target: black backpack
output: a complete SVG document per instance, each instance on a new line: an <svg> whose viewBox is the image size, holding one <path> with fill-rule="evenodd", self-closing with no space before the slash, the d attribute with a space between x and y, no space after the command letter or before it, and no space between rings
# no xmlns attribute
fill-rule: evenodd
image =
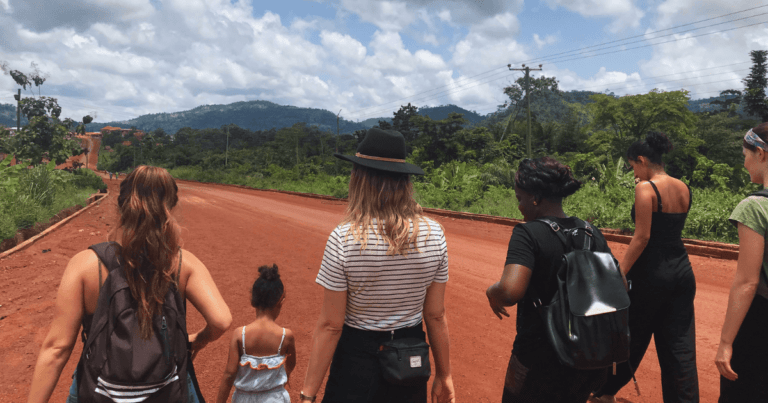
<svg viewBox="0 0 768 403"><path fill-rule="evenodd" d="M542 305L533 288L534 304L543 318L548 338L562 364L573 368L585 370L613 367L615 373L616 364L629 361L630 338L628 320L629 297L617 261L611 253L594 251L593 230L589 224L581 220L577 227L570 229L561 228L557 223L546 219L538 219L550 227L566 247L557 274L557 289L549 304Z"/></svg>
<svg viewBox="0 0 768 403"><path fill-rule="evenodd" d="M188 402L187 375L195 376L188 350L188 337L185 320L185 304L177 288L181 265L180 261L175 284L172 283L159 313L152 320L153 333L149 340L142 340L139 334L138 315L138 305L132 296L130 289L118 258L120 245L112 241L90 246L99 258L99 275L101 284L101 265L103 261L107 267L109 274L99 292L98 304L91 323L87 339L83 332L84 348L77 370L78 398L79 403L124 402ZM202 402L197 384L194 378L197 394Z"/></svg>
<svg viewBox="0 0 768 403"><path fill-rule="evenodd" d="M768 299L768 275L763 267L760 271L758 287L756 291L756 295L760 295L767 299ZM762 189L755 192L749 196L759 196L768 198L768 189Z"/></svg>

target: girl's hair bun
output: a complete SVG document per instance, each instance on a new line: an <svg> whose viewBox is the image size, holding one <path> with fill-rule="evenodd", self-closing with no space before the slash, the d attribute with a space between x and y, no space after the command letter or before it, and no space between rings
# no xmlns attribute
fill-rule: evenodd
<svg viewBox="0 0 768 403"><path fill-rule="evenodd" d="M652 132L647 133L646 142L650 148L660 155L667 153L672 150L673 146L672 144L666 135L660 132Z"/></svg>
<svg viewBox="0 0 768 403"><path fill-rule="evenodd" d="M279 280L280 276L277 265L274 264L270 266L266 265L259 267L258 272L259 270L259 278L268 281L272 281Z"/></svg>
<svg viewBox="0 0 768 403"><path fill-rule="evenodd" d="M270 265L265 265L258 268L259 276L252 286L251 305L257 308L270 308L276 305L280 300L284 292L284 286L279 274L277 264Z"/></svg>

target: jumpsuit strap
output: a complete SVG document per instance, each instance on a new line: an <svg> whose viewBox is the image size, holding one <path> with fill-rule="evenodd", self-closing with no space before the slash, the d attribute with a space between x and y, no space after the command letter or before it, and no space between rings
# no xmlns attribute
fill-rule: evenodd
<svg viewBox="0 0 768 403"><path fill-rule="evenodd" d="M649 182L653 188L653 189L657 196L657 200L658 212L662 212L662 200L659 192L655 184L651 181L649 181Z"/></svg>
<svg viewBox="0 0 768 403"><path fill-rule="evenodd" d="M246 354L245 345L245 326L243 326L242 331L242 345L243 355L248 355Z"/></svg>
<svg viewBox="0 0 768 403"><path fill-rule="evenodd" d="M688 187L689 193L689 204L688 209L687 211L689 212L691 208L692 204L692 191L691 187L687 184L685 185Z"/></svg>
<svg viewBox="0 0 768 403"><path fill-rule="evenodd" d="M280 344L278 350L277 354L279 355L281 350L282 346L285 336L285 328L283 328L282 331L282 336Z"/></svg>

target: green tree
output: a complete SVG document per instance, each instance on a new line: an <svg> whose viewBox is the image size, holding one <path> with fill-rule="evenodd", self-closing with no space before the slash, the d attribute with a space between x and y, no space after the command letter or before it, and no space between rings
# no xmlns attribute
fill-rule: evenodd
<svg viewBox="0 0 768 403"><path fill-rule="evenodd" d="M606 130L612 134L614 150L623 153L630 144L637 140L642 140L648 131L662 131L672 138L685 139L689 136L696 123L696 116L687 107L690 94L686 90L666 92L655 89L646 94L631 95L619 97L603 94L596 94L590 97L594 101L590 106L593 116L592 128Z"/></svg>
<svg viewBox="0 0 768 403"><path fill-rule="evenodd" d="M407 144L411 143L418 137L418 127L411 122L411 118L418 115L418 108L409 103L406 105L402 105L398 111L394 113L392 125L393 129L399 131L404 137Z"/></svg>
<svg viewBox="0 0 768 403"><path fill-rule="evenodd" d="M38 96L26 97L20 100L21 112L28 118L29 123L18 131L17 135L11 136L4 131L0 135L5 137L1 142L8 153L15 155L17 159L31 161L31 163L41 163L45 159L60 164L66 161L70 156L80 154L85 151L80 142L70 133L71 125L74 121L70 119L65 122L60 120L61 109L56 99L40 95L40 87L47 80L33 62L31 66L34 72L26 74L17 70L8 70L5 63L0 63L4 72L10 75L18 85L25 89L32 90L32 85L38 88Z"/></svg>
<svg viewBox="0 0 768 403"><path fill-rule="evenodd" d="M744 93L745 111L752 115L759 116L763 122L768 121L768 103L765 90L768 85L766 63L768 55L768 51L764 50L755 50L750 52L750 54L753 63L750 74L743 80L746 87Z"/></svg>

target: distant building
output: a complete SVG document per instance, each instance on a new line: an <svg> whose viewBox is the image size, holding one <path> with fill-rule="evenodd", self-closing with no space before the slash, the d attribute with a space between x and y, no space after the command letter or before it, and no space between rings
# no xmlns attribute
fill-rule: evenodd
<svg viewBox="0 0 768 403"><path fill-rule="evenodd" d="M101 133L110 132L119 132L122 137L130 136L132 129L125 129L118 127L107 126L101 129ZM134 136L140 140L147 134L140 130L134 130Z"/></svg>

